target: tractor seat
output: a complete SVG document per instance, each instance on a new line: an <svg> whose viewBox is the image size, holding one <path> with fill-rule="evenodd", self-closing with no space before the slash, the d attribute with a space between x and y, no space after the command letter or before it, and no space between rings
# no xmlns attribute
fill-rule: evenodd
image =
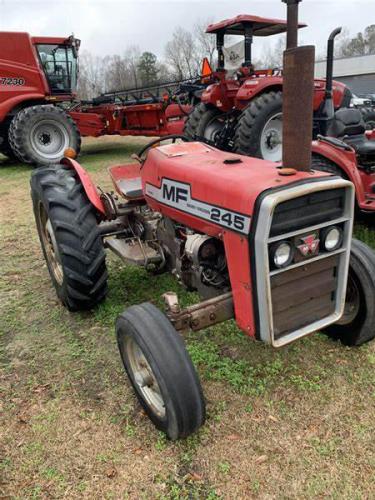
<svg viewBox="0 0 375 500"><path fill-rule="evenodd" d="M140 174L140 166L138 162L137 164L128 164L116 166L113 166L108 169L114 185L117 192L129 202L140 201L144 199L142 187L142 182Z"/></svg>
<svg viewBox="0 0 375 500"><path fill-rule="evenodd" d="M365 134L366 127L360 110L349 108L342 108L335 112L335 117L329 131L328 135L342 139L345 142L353 148L359 156L368 159L375 157L375 141L368 140Z"/></svg>
<svg viewBox="0 0 375 500"><path fill-rule="evenodd" d="M351 146L356 152L359 156L368 158L373 156L375 160L375 141L367 139L367 137L363 134L357 136L349 136L344 138L345 142Z"/></svg>
<svg viewBox="0 0 375 500"><path fill-rule="evenodd" d="M127 199L131 201L137 200L143 198L143 195L141 178L128 179L125 179L117 181L117 186L121 192L122 195Z"/></svg>

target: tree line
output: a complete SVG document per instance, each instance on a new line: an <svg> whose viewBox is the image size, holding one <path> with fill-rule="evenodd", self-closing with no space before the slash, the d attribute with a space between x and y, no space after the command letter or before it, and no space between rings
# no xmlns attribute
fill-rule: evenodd
<svg viewBox="0 0 375 500"><path fill-rule="evenodd" d="M198 21L191 31L178 26L165 46L163 59L159 60L156 55L148 51L142 53L137 46L127 46L122 55L112 55L101 57L94 55L87 51L83 51L80 55L80 69L78 87L78 94L81 99L90 99L104 92L148 86L169 81L193 78L199 74L203 57L207 57L213 67L216 63L216 37L204 32L211 20ZM369 54L375 54L375 25L370 25L362 32L357 34L354 38L350 36L348 29L344 29L336 46L335 57L344 57ZM285 49L285 36L279 38L276 43L270 43L263 52L262 57L253 62L256 68L268 68L281 67L283 50Z"/></svg>

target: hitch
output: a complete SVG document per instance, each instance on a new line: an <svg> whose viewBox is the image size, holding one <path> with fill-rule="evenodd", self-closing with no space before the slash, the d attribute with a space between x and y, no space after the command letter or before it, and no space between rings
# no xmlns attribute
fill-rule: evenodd
<svg viewBox="0 0 375 500"><path fill-rule="evenodd" d="M180 307L177 294L173 292L166 292L163 296L166 308L166 314L177 331L184 332L190 330L197 331L227 320L234 318L233 292L229 292L188 307L184 309Z"/></svg>

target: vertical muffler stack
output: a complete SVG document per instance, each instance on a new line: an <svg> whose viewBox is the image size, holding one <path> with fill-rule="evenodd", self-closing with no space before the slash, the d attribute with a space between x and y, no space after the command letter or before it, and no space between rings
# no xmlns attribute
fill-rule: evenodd
<svg viewBox="0 0 375 500"><path fill-rule="evenodd" d="M297 46L298 16L298 5L301 0L282 0L287 6L288 11L287 20L287 48L284 53L283 96L283 168L292 168L302 171L309 171L311 166L311 145L312 139L313 117L315 46Z"/></svg>

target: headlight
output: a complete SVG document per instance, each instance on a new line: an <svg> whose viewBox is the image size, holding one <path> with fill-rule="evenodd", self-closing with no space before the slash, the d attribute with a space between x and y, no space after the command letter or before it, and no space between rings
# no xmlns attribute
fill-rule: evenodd
<svg viewBox="0 0 375 500"><path fill-rule="evenodd" d="M292 262L294 255L294 250L290 243L285 241L282 241L272 246L270 250L270 255L271 263L278 268L286 267L288 265Z"/></svg>
<svg viewBox="0 0 375 500"><path fill-rule="evenodd" d="M324 249L329 252L337 250L341 246L343 238L343 232L341 228L336 226L326 228L322 232L321 239L323 243Z"/></svg>

